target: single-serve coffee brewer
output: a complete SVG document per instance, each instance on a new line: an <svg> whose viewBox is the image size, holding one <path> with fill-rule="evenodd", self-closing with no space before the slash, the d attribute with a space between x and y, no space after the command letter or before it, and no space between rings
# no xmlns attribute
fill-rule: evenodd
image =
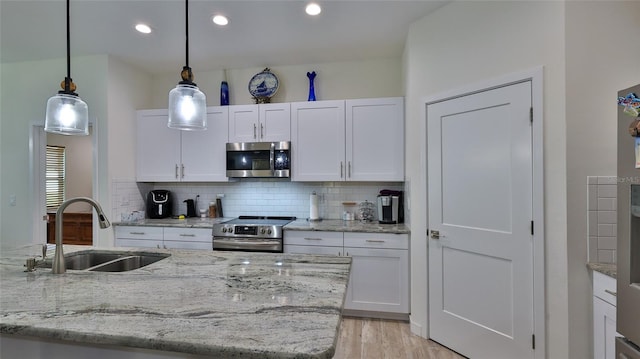
<svg viewBox="0 0 640 359"><path fill-rule="evenodd" d="M154 219L172 217L172 199L170 191L166 190L153 190L148 193L147 198L147 211L148 217Z"/></svg>
<svg viewBox="0 0 640 359"><path fill-rule="evenodd" d="M403 198L402 191L386 190L381 190L377 198L379 222L381 224L393 224L404 223Z"/></svg>

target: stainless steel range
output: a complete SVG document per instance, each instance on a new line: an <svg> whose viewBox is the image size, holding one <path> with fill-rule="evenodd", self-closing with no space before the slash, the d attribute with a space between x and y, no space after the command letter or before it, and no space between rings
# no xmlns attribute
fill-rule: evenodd
<svg viewBox="0 0 640 359"><path fill-rule="evenodd" d="M283 226L296 219L296 217L253 216L241 216L236 219L222 223L214 224L213 229L213 250L220 250L249 251L264 252L283 252Z"/></svg>

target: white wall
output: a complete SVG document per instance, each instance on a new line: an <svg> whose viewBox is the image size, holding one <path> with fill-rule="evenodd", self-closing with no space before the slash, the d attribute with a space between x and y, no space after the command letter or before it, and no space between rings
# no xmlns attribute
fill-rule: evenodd
<svg viewBox="0 0 640 359"><path fill-rule="evenodd" d="M568 321L566 239L565 119L564 4L560 2L473 2L452 2L413 24L408 37L405 50L406 78L406 162L408 191L411 197L410 221L411 225L412 299L411 318L413 327L421 329L424 336L427 332L427 309L426 234L426 192L424 168L418 165L424 162L420 149L424 147L425 137L424 99L442 92L543 65L544 73L545 222L546 256L547 353L549 358L568 358Z"/></svg>
<svg viewBox="0 0 640 359"><path fill-rule="evenodd" d="M590 314L591 302L591 285L589 272L585 266L587 259L587 176L612 175L616 173L617 113L616 97L617 91L640 83L640 46L629 45L630 37L640 35L640 1L598 1L578 2L568 1L566 5L566 60L567 184L568 272L569 328L569 353L572 358L591 358L590 336L592 327Z"/></svg>
<svg viewBox="0 0 640 359"><path fill-rule="evenodd" d="M2 211L0 219L0 247L11 247L34 243L44 243L47 238L33 238L32 207L33 200L30 182L32 178L29 150L31 129L34 124L44 125L44 114L47 100L60 89L59 85L66 75L66 63L64 59L0 64L2 96L0 100L1 143L0 154L2 161L0 196ZM90 121L94 124L94 131L100 124L100 119L106 118L106 56L88 56L72 58L72 76L78 87L77 92L88 105ZM7 198L16 194L16 206L10 206Z"/></svg>
<svg viewBox="0 0 640 359"><path fill-rule="evenodd" d="M340 62L291 66L277 66L269 67L279 80L279 89L275 96L270 101L274 103L285 102L306 101L308 97L309 81L305 73L315 71L317 75L314 81L316 100L329 100L355 98L402 96L402 65L400 57L392 59L381 59L352 62ZM248 92L248 84L253 75L262 71L264 67L259 68L231 69L226 71L230 95L230 105L255 103ZM193 67L194 75L194 81L206 95L208 106L218 106L220 102L220 84L223 79L223 71L198 72L197 67ZM181 67L177 66L175 73L154 76L152 86L153 108L167 108L168 92L178 84Z"/></svg>
<svg viewBox="0 0 640 359"><path fill-rule="evenodd" d="M92 128L90 128L90 136L69 136L51 133L46 133L47 141L47 145L61 146L65 148L65 173L66 179L65 184L66 198L70 198L82 196L90 198L93 194L92 186L93 170L93 151ZM66 212L89 212L93 209L89 204L82 202L77 202L72 204L67 208Z"/></svg>
<svg viewBox="0 0 640 359"><path fill-rule="evenodd" d="M98 135L98 176L94 180L100 194L100 203L105 211L112 207L112 186L114 179L128 179L133 180L135 176L135 162L136 110L148 108L151 102L151 76L144 72L114 57L109 57L107 70L108 74L107 94L108 124ZM114 242L113 230L99 230L94 245L102 247L112 247ZM114 222L121 218L112 218Z"/></svg>

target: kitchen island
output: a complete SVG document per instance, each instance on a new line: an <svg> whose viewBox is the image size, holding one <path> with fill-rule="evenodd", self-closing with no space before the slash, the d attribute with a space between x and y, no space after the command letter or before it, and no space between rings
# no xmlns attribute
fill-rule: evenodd
<svg viewBox="0 0 640 359"><path fill-rule="evenodd" d="M34 246L27 249L3 252L0 262L0 357L10 357L11 344L20 339L51 341L78 344L88 350L121 350L118 355L123 358L139 349L154 357L154 353L167 358L199 357L232 358L333 358L351 261L348 257L209 251L143 250L171 254L168 258L132 271L115 273L68 270L64 275L53 275L50 269L37 268L35 272L24 272L23 264L28 256L35 256L39 250ZM65 246L65 254L89 249L82 246Z"/></svg>

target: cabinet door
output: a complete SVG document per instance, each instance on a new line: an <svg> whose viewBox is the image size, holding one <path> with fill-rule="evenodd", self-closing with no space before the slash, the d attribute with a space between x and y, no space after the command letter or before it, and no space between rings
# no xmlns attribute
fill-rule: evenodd
<svg viewBox="0 0 640 359"><path fill-rule="evenodd" d="M259 125L257 130L259 139L261 141L269 142L290 141L291 137L291 126L290 103L275 103L273 104L259 104Z"/></svg>
<svg viewBox="0 0 640 359"><path fill-rule="evenodd" d="M344 247L345 255L352 257L351 271L344 309L396 313L409 313L409 273L408 250L386 249L376 249Z"/></svg>
<svg viewBox="0 0 640 359"><path fill-rule="evenodd" d="M345 179L346 170L345 157L345 142L344 101L313 101L291 103L291 115L292 119L291 130L292 154L293 161L292 174L292 181L341 181Z"/></svg>
<svg viewBox="0 0 640 359"><path fill-rule="evenodd" d="M356 181L404 181L404 103L403 98L381 98L379 99L359 99L346 101L346 146L347 180Z"/></svg>
<svg viewBox="0 0 640 359"><path fill-rule="evenodd" d="M259 119L258 105L234 105L232 106L228 106L229 110L228 131L228 142L258 142L258 131Z"/></svg>
<svg viewBox="0 0 640 359"><path fill-rule="evenodd" d="M169 241L165 240L163 244L163 248L168 249L178 249L201 250L205 250L212 251L212 242L207 243L203 242L181 241Z"/></svg>
<svg viewBox="0 0 640 359"><path fill-rule="evenodd" d="M166 110L146 110L138 112L136 131L136 180L142 182L174 182L179 180L180 155L181 151L181 132L167 127L168 115Z"/></svg>
<svg viewBox="0 0 640 359"><path fill-rule="evenodd" d="M226 174L226 145L228 133L228 106L207 107L207 130L203 131L177 131L182 133L181 164L181 181L206 181L210 182L219 181L228 181Z"/></svg>
<svg viewBox="0 0 640 359"><path fill-rule="evenodd" d="M599 298L594 296L593 301L594 339L594 359L615 359L615 339L617 335L616 328L616 307Z"/></svg>
<svg viewBox="0 0 640 359"><path fill-rule="evenodd" d="M343 247L317 246L293 245L284 245L284 253L295 254L307 254L324 255L328 255L341 256Z"/></svg>

